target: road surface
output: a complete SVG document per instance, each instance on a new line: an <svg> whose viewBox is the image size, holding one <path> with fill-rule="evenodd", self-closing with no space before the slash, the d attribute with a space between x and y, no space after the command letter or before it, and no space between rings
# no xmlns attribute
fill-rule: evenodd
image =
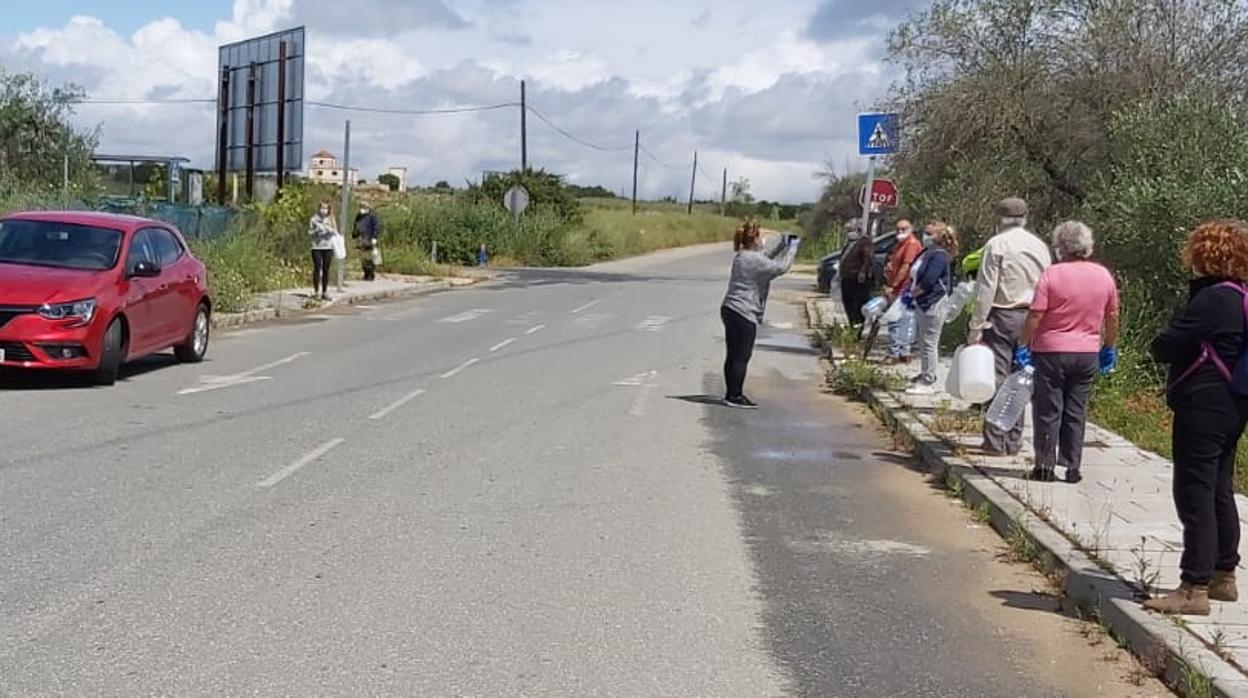
<svg viewBox="0 0 1248 698"><path fill-rule="evenodd" d="M1126 665L1109 646L1091 647L1064 617L1047 611L1038 576L995 559L995 540L905 467L865 413L821 392L817 359L804 351L797 315L784 297L806 282L787 281L776 288L748 388L765 409L748 414L709 404L721 391L722 332L717 314L731 252L703 246L580 270L517 271L487 286L220 334L204 364L183 367L162 356L130 368L114 389L91 389L63 380L8 376L0 393L0 560L0 695L846 696L1145 695L1156 687L1125 684Z"/></svg>

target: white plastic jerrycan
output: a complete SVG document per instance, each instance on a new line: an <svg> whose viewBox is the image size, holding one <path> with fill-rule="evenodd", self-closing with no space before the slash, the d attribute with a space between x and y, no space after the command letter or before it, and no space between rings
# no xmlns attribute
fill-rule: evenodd
<svg viewBox="0 0 1248 698"><path fill-rule="evenodd" d="M963 348L955 357L958 382L958 397L972 403L982 403L993 397L996 391L995 378L994 357L991 350L983 345L971 345Z"/></svg>

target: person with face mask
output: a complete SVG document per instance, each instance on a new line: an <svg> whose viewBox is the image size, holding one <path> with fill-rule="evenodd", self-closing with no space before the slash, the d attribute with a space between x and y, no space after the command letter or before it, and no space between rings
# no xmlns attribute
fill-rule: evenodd
<svg viewBox="0 0 1248 698"><path fill-rule="evenodd" d="M1040 274L1052 263L1049 248L1042 240L1026 229L1029 210L1026 201L1012 197L1001 200L994 208L994 215L997 220L997 233L982 247L968 339L969 344L984 344L993 352L996 384L999 389L1013 370L1014 356ZM1023 420L1006 432L986 422L984 426L982 450L989 455L1015 455L1021 450Z"/></svg>
<svg viewBox="0 0 1248 698"><path fill-rule="evenodd" d="M890 303L901 295L910 286L912 265L923 250L922 242L914 235L912 222L907 219L900 219L896 225L896 233L897 241L886 263L884 271L884 296ZM911 346L908 340L900 335L900 322L893 322L888 325L890 344L884 364L908 363L911 359Z"/></svg>
<svg viewBox="0 0 1248 698"><path fill-rule="evenodd" d="M325 301L329 300L328 291L330 268L335 256L335 240L339 234L333 214L332 203L325 199L320 205L317 212L309 221L308 234L311 245L313 265L313 296Z"/></svg>
<svg viewBox="0 0 1248 698"><path fill-rule="evenodd" d="M907 389L908 394L926 395L934 393L937 377L939 342L946 312L947 296L954 286L953 261L958 252L958 242L955 230L944 222L933 222L926 225L922 241L924 250L912 267L912 282L910 288L914 310L917 314L917 333L920 355L921 370Z"/></svg>
<svg viewBox="0 0 1248 698"><path fill-rule="evenodd" d="M1057 226L1051 236L1058 261L1041 273L1015 355L1015 363L1021 367L1034 366L1034 386L1032 398L1035 458L1031 479L1049 482L1055 480L1055 465L1064 467L1066 482L1074 484L1081 480L1081 461L1088 403L1096 373L1109 374L1118 362L1115 347L1118 332L1119 300L1114 278L1104 266L1089 260L1095 246L1091 229L1079 221L1068 221Z"/></svg>
<svg viewBox="0 0 1248 698"><path fill-rule="evenodd" d="M361 263L364 281L375 281L376 268L381 264L381 254L378 241L381 230L380 221L368 203L362 203L359 212L355 218L353 235L362 254Z"/></svg>
<svg viewBox="0 0 1248 698"><path fill-rule="evenodd" d="M1245 344L1244 290L1248 280L1248 225L1241 221L1217 220L1204 223L1191 232L1182 254L1183 265L1193 274L1187 303L1151 343L1151 354L1157 361L1171 365L1165 400L1172 411L1173 497L1183 531L1183 551L1180 559L1181 587L1166 596L1148 601L1143 605L1153 611L1176 614L1210 615L1210 600L1232 602L1237 600L1236 572L1239 562L1240 525L1234 488L1236 450L1248 419L1248 401L1231 384Z"/></svg>
<svg viewBox="0 0 1248 698"><path fill-rule="evenodd" d="M838 271L841 286L842 302L851 326L860 327L865 321L861 307L870 300L871 282L874 275L873 243L869 236L863 234L859 220L855 219L846 223L845 229L849 242L841 260Z"/></svg>

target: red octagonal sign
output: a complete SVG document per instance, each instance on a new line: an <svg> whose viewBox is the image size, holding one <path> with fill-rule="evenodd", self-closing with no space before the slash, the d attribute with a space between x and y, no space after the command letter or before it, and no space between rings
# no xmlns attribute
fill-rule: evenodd
<svg viewBox="0 0 1248 698"><path fill-rule="evenodd" d="M888 179L874 179L872 183L871 199L871 203L884 208L894 208L898 206L899 202L899 191L894 183ZM865 186L860 189L860 203L865 203Z"/></svg>

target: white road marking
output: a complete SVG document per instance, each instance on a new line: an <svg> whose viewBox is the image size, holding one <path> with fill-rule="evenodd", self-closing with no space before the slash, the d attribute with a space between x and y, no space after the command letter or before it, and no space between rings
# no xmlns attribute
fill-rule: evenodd
<svg viewBox="0 0 1248 698"><path fill-rule="evenodd" d="M472 309L455 315L439 319L438 322L445 323L451 323L456 324L477 319L494 311L487 309Z"/></svg>
<svg viewBox="0 0 1248 698"><path fill-rule="evenodd" d="M270 377L255 375L311 355L311 352L300 352L287 357L259 366L240 373L223 376L206 375L199 378L200 385L179 391L176 395L188 395L232 387L271 379Z"/></svg>
<svg viewBox="0 0 1248 698"><path fill-rule="evenodd" d="M645 415L649 396L653 388L658 387L656 380L658 374L658 370L642 371L633 376L614 382L614 386L636 387L640 389L635 393L629 412L631 416L641 417Z"/></svg>
<svg viewBox="0 0 1248 698"><path fill-rule="evenodd" d="M369 420L379 420L416 398L425 393L426 389L417 389L408 394L391 404L369 416Z"/></svg>
<svg viewBox="0 0 1248 698"><path fill-rule="evenodd" d="M586 328L595 328L603 324L612 317L610 314L602 313L586 313L575 318L572 323L578 326Z"/></svg>
<svg viewBox="0 0 1248 698"><path fill-rule="evenodd" d="M469 367L479 362L479 358L471 358L459 366L441 375L444 379L453 377Z"/></svg>
<svg viewBox="0 0 1248 698"><path fill-rule="evenodd" d="M572 314L577 314L595 306L599 304L605 300L605 298L601 298L587 303L572 310L571 311Z"/></svg>
<svg viewBox="0 0 1248 698"><path fill-rule="evenodd" d="M488 350L492 353L495 352L517 341L517 339L513 337L514 338L509 338L495 345Z"/></svg>
<svg viewBox="0 0 1248 698"><path fill-rule="evenodd" d="M255 485L260 488L271 488L299 470L322 457L346 441L342 438L335 438L315 449L298 460L275 473L271 476Z"/></svg>
<svg viewBox="0 0 1248 698"><path fill-rule="evenodd" d="M650 316L636 325L634 329L639 331L658 332L662 331L672 318L667 316Z"/></svg>
<svg viewBox="0 0 1248 698"><path fill-rule="evenodd" d="M534 334L546 328L546 325L540 324L529 329L523 334L527 335L525 336Z"/></svg>

